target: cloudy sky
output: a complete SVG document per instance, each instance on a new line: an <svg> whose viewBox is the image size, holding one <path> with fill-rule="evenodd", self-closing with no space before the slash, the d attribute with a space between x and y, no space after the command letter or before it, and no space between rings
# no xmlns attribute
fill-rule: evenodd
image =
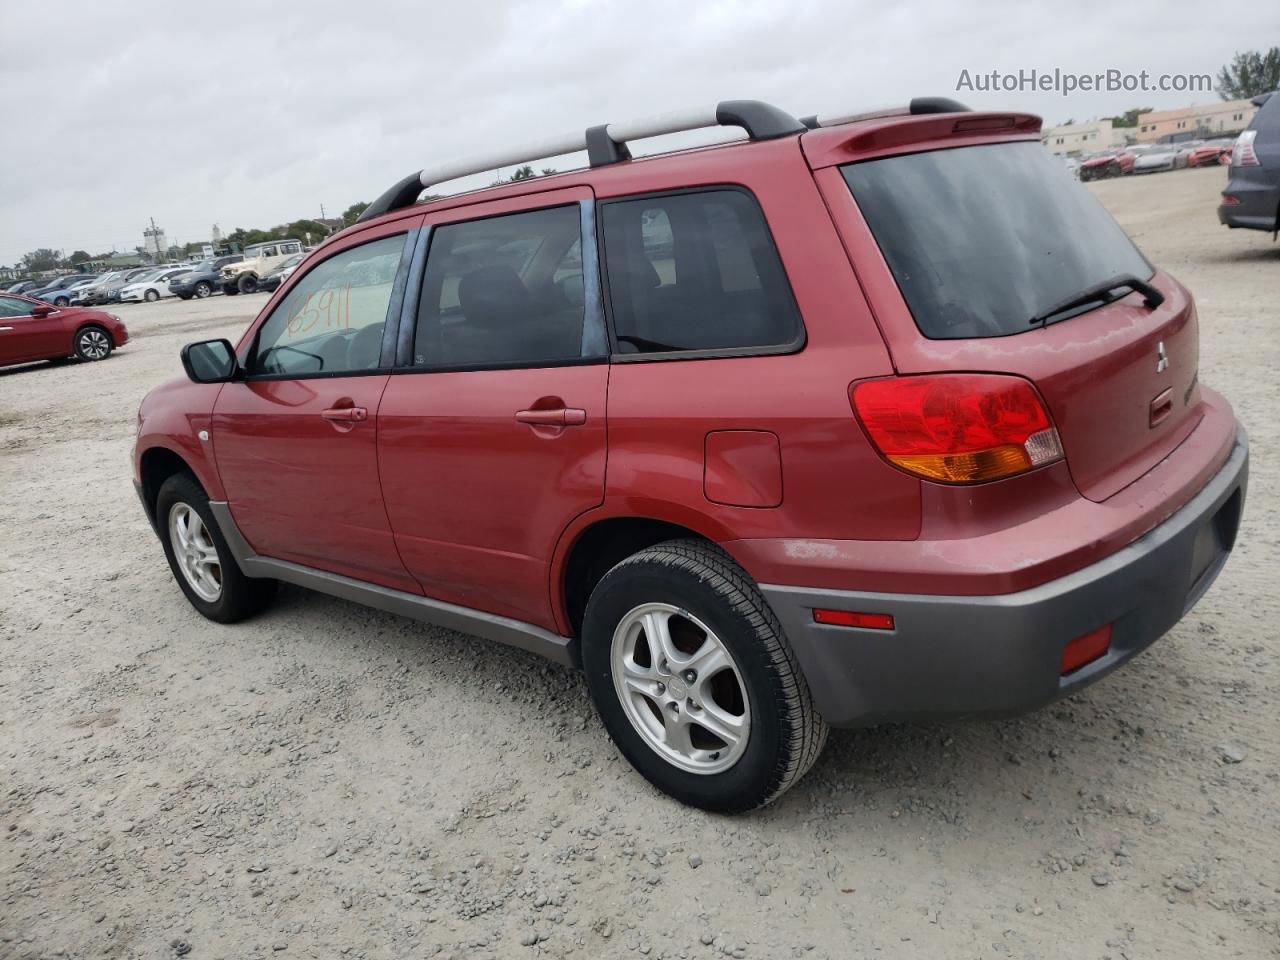
<svg viewBox="0 0 1280 960"><path fill-rule="evenodd" d="M930 95L953 95L977 107L1030 109L1051 122L1117 113L1134 106L1168 107L1217 99L1215 94L1133 93L956 92L960 72L1042 70L1215 74L1233 53L1280 40L1280 3L1241 4L1154 0L1061 3L827 2L706 2L545 0L535 3L326 2L161 4L2 0L0 81L6 136L0 170L0 265L34 248L131 250L152 216L174 242L206 240L214 222L226 232L339 212L428 163L606 122L737 97L769 100L797 114L849 111Z"/></svg>

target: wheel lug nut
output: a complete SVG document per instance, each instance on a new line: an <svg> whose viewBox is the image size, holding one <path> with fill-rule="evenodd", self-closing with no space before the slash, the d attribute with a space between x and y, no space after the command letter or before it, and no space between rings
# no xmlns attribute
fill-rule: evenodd
<svg viewBox="0 0 1280 960"><path fill-rule="evenodd" d="M658 694L662 694L666 692L666 687L664 683L659 682L656 686Z"/></svg>
<svg viewBox="0 0 1280 960"><path fill-rule="evenodd" d="M689 669L683 672L683 679L688 683L692 683L696 681L697 675L695 671L691 669Z"/></svg>

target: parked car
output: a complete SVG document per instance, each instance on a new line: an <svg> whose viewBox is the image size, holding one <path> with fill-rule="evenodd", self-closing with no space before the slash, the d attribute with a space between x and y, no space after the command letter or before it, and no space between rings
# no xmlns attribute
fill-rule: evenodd
<svg viewBox="0 0 1280 960"><path fill-rule="evenodd" d="M61 307L70 305L80 294L85 288L93 284L96 280L96 275L78 276L75 281L59 288L49 289L34 295L36 299Z"/></svg>
<svg viewBox="0 0 1280 960"><path fill-rule="evenodd" d="M305 257L307 253L298 253L277 264L271 271L270 271L260 279L257 285L257 290L265 292L273 292L291 275Z"/></svg>
<svg viewBox="0 0 1280 960"><path fill-rule="evenodd" d="M1127 149L1103 150L1086 156L1082 159L1079 178L1083 181L1115 177L1132 173L1136 155Z"/></svg>
<svg viewBox="0 0 1280 960"><path fill-rule="evenodd" d="M65 289L85 279L86 275L78 273L72 273L58 276L40 283L24 291L25 295L38 298L46 293Z"/></svg>
<svg viewBox="0 0 1280 960"><path fill-rule="evenodd" d="M1253 103L1260 107L1248 129L1239 134L1231 151L1227 185L1222 194L1222 203L1218 209L1219 221L1228 227L1256 229L1280 234L1280 95L1272 93L1253 98Z"/></svg>
<svg viewBox="0 0 1280 960"><path fill-rule="evenodd" d="M1178 148L1172 144L1154 144L1154 145L1134 147L1130 151L1134 156L1131 173L1138 174L1171 171L1177 168Z"/></svg>
<svg viewBox="0 0 1280 960"><path fill-rule="evenodd" d="M1067 156L1060 156L1059 158L1070 175L1075 179L1080 179L1081 165L1081 159L1077 157Z"/></svg>
<svg viewBox="0 0 1280 960"><path fill-rule="evenodd" d="M80 291L79 301L80 305L100 305L112 302L119 302L118 291L130 282L155 269L151 267L140 267L109 272L101 276L93 283Z"/></svg>
<svg viewBox="0 0 1280 960"><path fill-rule="evenodd" d="M282 261L303 251L301 242L296 240L281 240L247 246L242 261L226 265L220 271L223 293L231 295L256 292L259 280Z"/></svg>
<svg viewBox="0 0 1280 960"><path fill-rule="evenodd" d="M25 279L12 284L7 288L5 292L12 293L24 293L30 290L38 288L44 285L44 281L31 279Z"/></svg>
<svg viewBox="0 0 1280 960"><path fill-rule="evenodd" d="M60 309L38 299L6 292L0 295L0 366L75 356L87 361L103 360L115 349L125 345L129 338L126 326L118 317L101 311L78 308Z"/></svg>
<svg viewBox="0 0 1280 960"><path fill-rule="evenodd" d="M173 294L184 299L208 297L221 288L220 271L222 267L241 262L244 255L234 254L220 257L194 265L189 272L178 276L169 284L170 290Z"/></svg>
<svg viewBox="0 0 1280 960"><path fill-rule="evenodd" d="M139 301L154 302L164 297L174 296L169 286L171 280L190 271L189 267L174 267L173 266L153 270L137 278L121 288L119 292L120 301L133 302Z"/></svg>
<svg viewBox="0 0 1280 960"><path fill-rule="evenodd" d="M280 580L513 644L581 668L607 732L640 773L684 803L733 812L771 801L810 768L831 726L1024 711L1079 691L1145 649L1189 611L1220 571L1235 540L1247 479L1247 440L1225 398L1198 381L1198 321L1191 293L1144 257L1088 190L1079 188L1040 143L1038 116L969 112L953 101L933 98L869 118L798 121L771 105L739 100L659 122L613 125L483 160L509 166L585 149L589 168L419 204L422 191L481 169L456 162L409 175L305 260L238 340L191 343L182 353L187 378L157 387L141 403L134 461L136 487L181 591L204 617L230 623L264 608ZM635 160L609 130L650 137L714 124L743 126L749 140Z"/></svg>

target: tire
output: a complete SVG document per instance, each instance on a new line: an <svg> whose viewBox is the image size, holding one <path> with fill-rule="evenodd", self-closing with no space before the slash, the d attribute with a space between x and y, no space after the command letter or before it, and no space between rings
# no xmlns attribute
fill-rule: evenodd
<svg viewBox="0 0 1280 960"><path fill-rule="evenodd" d="M221 623L233 623L258 613L270 603L276 592L276 581L246 578L239 568L209 508L207 495L193 477L185 473L177 473L164 480L157 497L155 517L165 555L175 579L192 606L206 618ZM193 546L191 555L200 554L214 559L201 565L208 579L202 579L185 571L175 549L175 541L180 542L176 527L184 529Z"/></svg>
<svg viewBox="0 0 1280 960"><path fill-rule="evenodd" d="M74 353L80 360L91 362L106 359L111 353L114 348L114 342L108 330L96 325L88 325L77 331L74 343Z"/></svg>
<svg viewBox="0 0 1280 960"><path fill-rule="evenodd" d="M827 726L813 705L808 685L773 613L745 571L715 545L695 540L672 540L643 550L614 566L596 585L587 604L582 635L582 656L590 693L609 735L627 760L655 786L681 802L715 812L738 813L768 804L797 782L814 763L826 742ZM671 641L666 648L676 655L676 667L664 669L648 639L648 623ZM698 677L683 666L706 662L717 641L727 659ZM699 723L700 716L717 722L722 730L744 729L743 739L717 737ZM627 677L646 691L622 694ZM670 738L675 747L658 744Z"/></svg>
<svg viewBox="0 0 1280 960"><path fill-rule="evenodd" d="M240 291L236 285L231 283L226 283L222 285L222 290L225 296L230 296L238 295Z"/></svg>
<svg viewBox="0 0 1280 960"><path fill-rule="evenodd" d="M200 281L195 286L194 291L194 295L198 298L202 299L207 298L212 295L213 289L210 283L206 281Z"/></svg>
<svg viewBox="0 0 1280 960"><path fill-rule="evenodd" d="M56 297L53 302L55 306L60 307L67 307L69 304L69 299L66 297Z"/></svg>
<svg viewBox="0 0 1280 960"><path fill-rule="evenodd" d="M177 296L184 301L192 299L192 294L182 293L184 294L178 294Z"/></svg>
<svg viewBox="0 0 1280 960"><path fill-rule="evenodd" d="M144 293L144 301L151 303L157 302L160 298L159 292L149 287Z"/></svg>
<svg viewBox="0 0 1280 960"><path fill-rule="evenodd" d="M240 276L237 282L238 293L251 294L257 291L257 277L250 274Z"/></svg>

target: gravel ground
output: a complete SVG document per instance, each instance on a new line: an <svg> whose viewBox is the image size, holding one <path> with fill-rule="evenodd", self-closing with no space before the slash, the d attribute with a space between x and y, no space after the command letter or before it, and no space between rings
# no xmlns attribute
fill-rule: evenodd
<svg viewBox="0 0 1280 960"><path fill-rule="evenodd" d="M1200 300L1203 380L1227 393L1253 438L1252 488L1236 554L1200 606L1164 640L1110 679L1041 713L1016 720L834 731L824 757L799 786L759 814L729 820L681 807L656 793L617 756L593 714L580 676L514 651L288 587L268 614L231 628L203 621L181 597L131 490L128 462L137 402L149 387L180 372L176 353L183 342L239 332L262 296L121 307L137 341L101 365L33 365L0 374L0 957L614 957L1079 957L1146 958L1280 955L1280 691L1277 686L1277 307L1280 302L1280 247L1267 236L1219 228L1213 210L1224 172L1210 169L1105 182L1092 186L1151 258L1187 282Z"/></svg>

